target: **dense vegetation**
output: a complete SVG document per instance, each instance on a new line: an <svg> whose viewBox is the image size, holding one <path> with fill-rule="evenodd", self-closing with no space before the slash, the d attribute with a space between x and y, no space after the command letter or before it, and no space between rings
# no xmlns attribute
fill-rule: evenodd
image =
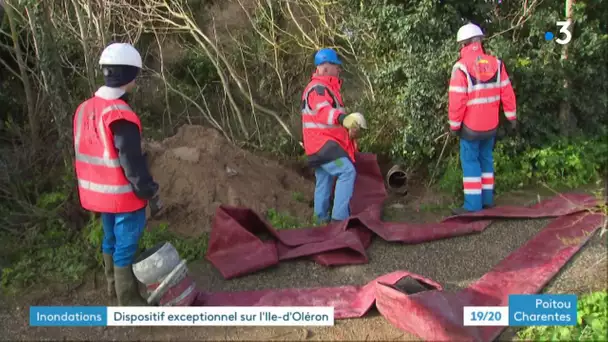
<svg viewBox="0 0 608 342"><path fill-rule="evenodd" d="M87 268L98 263L93 252L100 236L96 221L80 210L75 194L72 165L71 122L73 111L102 82L96 61L103 47L113 41L131 41L141 50L146 66L133 101L145 125L147 135L156 138L171 135L184 122L216 127L230 140L245 147L294 158L302 153L298 143L299 95L312 71L312 54L324 45L337 48L346 60L344 95L348 108L366 113L372 128L361 142L364 149L386 155L406 165L411 172L440 176L439 188L459 194L461 180L454 140L446 134L447 85L451 66L459 56L455 36L458 27L469 20L481 25L487 33L486 49L504 59L516 90L521 128L516 136L502 136L496 150L498 191L544 182L552 186L576 187L596 180L608 156L608 29L604 20L608 15L608 0L578 1L570 11L574 21L572 41L564 46L543 39L546 31L558 32L556 21L564 20L564 2L535 0L493 1L405 1L237 0L135 0L56 0L52 1L6 0L0 30L0 241L0 267L5 267L3 285L29 285L46 276L78 279ZM44 260L65 260L50 264ZM204 238L193 246L203 246Z"/></svg>

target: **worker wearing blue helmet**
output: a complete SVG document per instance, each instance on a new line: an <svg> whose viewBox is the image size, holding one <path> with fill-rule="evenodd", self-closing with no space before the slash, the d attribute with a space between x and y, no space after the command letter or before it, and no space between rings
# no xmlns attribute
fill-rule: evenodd
<svg viewBox="0 0 608 342"><path fill-rule="evenodd" d="M362 114L356 113L346 114L340 91L342 82L339 76L342 63L334 49L325 48L318 51L315 56L314 60L316 68L311 80L303 92L301 109L303 128L303 143L310 167L315 170L316 184L314 198L314 209L315 215L320 222L339 221L347 219L350 215L349 204L353 194L356 176L355 163L355 154L357 150L355 138L360 128L367 128L366 122ZM330 200L334 181L336 179L333 208L330 216Z"/></svg>
<svg viewBox="0 0 608 342"><path fill-rule="evenodd" d="M329 48L325 48L320 50L315 54L315 66L319 66L325 63L329 63L335 65L342 65L342 63L338 56L337 52L334 50Z"/></svg>

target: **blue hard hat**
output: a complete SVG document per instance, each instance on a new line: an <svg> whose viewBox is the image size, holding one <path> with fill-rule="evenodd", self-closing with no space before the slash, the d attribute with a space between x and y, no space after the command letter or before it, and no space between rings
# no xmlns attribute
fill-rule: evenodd
<svg viewBox="0 0 608 342"><path fill-rule="evenodd" d="M342 63L338 57L338 55L336 51L332 49L328 48L325 48L318 51L315 56L314 63L315 61L315 66L318 66L324 63L329 63L339 65L343 64Z"/></svg>

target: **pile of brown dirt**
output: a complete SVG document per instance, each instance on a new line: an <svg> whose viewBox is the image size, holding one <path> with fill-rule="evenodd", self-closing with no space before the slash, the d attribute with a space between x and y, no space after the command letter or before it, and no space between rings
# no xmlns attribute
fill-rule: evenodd
<svg viewBox="0 0 608 342"><path fill-rule="evenodd" d="M148 142L145 147L153 176L161 188L161 197L166 209L160 220L169 222L170 230L185 236L196 236L211 229L211 223L217 207L221 204L251 208L261 214L272 208L299 218L310 218L312 214L311 204L314 184L276 162L254 155L231 144L216 130L199 126L187 125L181 127L176 135L159 142Z"/></svg>

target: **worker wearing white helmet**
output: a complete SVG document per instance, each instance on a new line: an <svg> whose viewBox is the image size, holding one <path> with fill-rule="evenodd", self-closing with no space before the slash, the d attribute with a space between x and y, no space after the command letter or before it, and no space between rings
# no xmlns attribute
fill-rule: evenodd
<svg viewBox="0 0 608 342"><path fill-rule="evenodd" d="M135 86L135 80L142 67L142 60L140 54L132 45L124 43L115 43L110 45L102 52L99 62L104 78L105 85L99 88L93 97L79 105L74 116L74 132L75 166L78 183L78 190L81 204L84 209L101 214L104 235L102 243L102 250L109 295L118 299L118 305L125 306L146 305L139 293L138 285L131 268L146 221L146 206L149 205L153 216L159 213L162 206L158 195L159 187L151 175L141 148L141 138L142 126L139 118L129 105L127 95Z"/></svg>
<svg viewBox="0 0 608 342"><path fill-rule="evenodd" d="M481 43L484 35L480 27L473 24L466 24L457 31L457 42L461 44L460 58L453 68L449 86L449 123L451 132L460 137L460 155L463 172L464 206L453 210L455 214L477 211L494 206L493 199L494 180L493 151L495 136L499 122L499 107L502 102L504 113L514 130L517 122L515 94L505 67L501 60L484 52L483 47Z"/></svg>

